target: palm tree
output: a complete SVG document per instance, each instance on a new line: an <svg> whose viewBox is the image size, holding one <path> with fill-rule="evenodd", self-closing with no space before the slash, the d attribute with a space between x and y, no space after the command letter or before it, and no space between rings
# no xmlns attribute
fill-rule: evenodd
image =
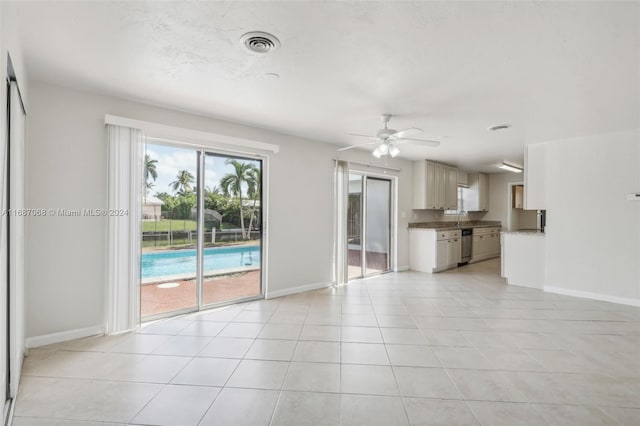
<svg viewBox="0 0 640 426"><path fill-rule="evenodd" d="M248 189L247 193L249 198L253 200L253 205L251 211L251 215L247 233L247 235L250 239L251 231L256 211L256 203L260 197L261 189L261 170L254 166L250 172L250 178L248 182Z"/></svg>
<svg viewBox="0 0 640 426"><path fill-rule="evenodd" d="M241 233L244 240L245 236L243 206L243 184L248 186L251 179L252 170L256 167L249 163L240 162L239 160L228 158L224 164L233 165L234 171L223 176L220 181L220 185L223 191L226 196L233 196L239 199L240 211Z"/></svg>
<svg viewBox="0 0 640 426"><path fill-rule="evenodd" d="M185 170L178 171L175 181L169 184L172 189L180 194L186 194L192 191L192 187L191 185L195 179L193 175L189 171Z"/></svg>
<svg viewBox="0 0 640 426"><path fill-rule="evenodd" d="M144 161L144 168L145 186L146 190L150 190L153 186L153 184L150 180L152 179L155 182L158 176L157 167L156 169L157 160L151 158L149 154L145 154ZM146 197L146 191L145 194Z"/></svg>

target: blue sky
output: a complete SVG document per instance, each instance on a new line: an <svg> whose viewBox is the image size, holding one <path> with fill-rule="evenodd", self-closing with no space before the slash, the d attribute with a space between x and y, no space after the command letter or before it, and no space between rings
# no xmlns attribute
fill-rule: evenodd
<svg viewBox="0 0 640 426"><path fill-rule="evenodd" d="M165 145L146 143L146 154L149 154L151 158L157 160L156 167L158 176L149 193L152 195L158 192L162 192L173 193L170 183L176 180L176 176L180 170L187 170L196 178L197 164L197 154L195 149L188 149ZM220 178L227 174L233 172L233 166L225 164L226 157L222 157L207 155L205 159L205 187L210 187L219 186L219 182ZM258 161L254 160L244 160L247 161L258 165Z"/></svg>

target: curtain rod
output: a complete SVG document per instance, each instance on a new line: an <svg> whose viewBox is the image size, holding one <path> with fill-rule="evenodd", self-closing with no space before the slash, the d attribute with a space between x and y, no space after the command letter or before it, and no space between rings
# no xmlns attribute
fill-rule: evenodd
<svg viewBox="0 0 640 426"><path fill-rule="evenodd" d="M372 163L367 163L355 161L345 160L347 159L334 158L335 161L343 161L348 163L360 165L368 167L381 169L393 171L397 172L401 172L401 169L371 164Z"/></svg>

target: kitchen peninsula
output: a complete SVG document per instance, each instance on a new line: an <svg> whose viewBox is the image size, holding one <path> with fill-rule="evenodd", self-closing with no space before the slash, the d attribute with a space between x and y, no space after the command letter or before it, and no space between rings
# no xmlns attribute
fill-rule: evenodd
<svg viewBox="0 0 640 426"><path fill-rule="evenodd" d="M521 230L523 231L503 232L501 238L502 251L501 258L501 276L507 279L507 284L539 289L543 289L545 281L545 233L538 230Z"/></svg>

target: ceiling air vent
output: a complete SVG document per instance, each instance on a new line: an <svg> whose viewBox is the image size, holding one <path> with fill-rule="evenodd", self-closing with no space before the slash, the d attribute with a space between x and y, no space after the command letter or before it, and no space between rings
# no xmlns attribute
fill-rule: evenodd
<svg viewBox="0 0 640 426"><path fill-rule="evenodd" d="M500 124L498 125L494 125L489 127L488 130L491 131L497 131L509 129L512 126L509 124Z"/></svg>
<svg viewBox="0 0 640 426"><path fill-rule="evenodd" d="M274 35L264 32L257 31L244 34L240 39L243 46L249 51L253 53L264 54L268 53L276 49L280 46L279 40Z"/></svg>

